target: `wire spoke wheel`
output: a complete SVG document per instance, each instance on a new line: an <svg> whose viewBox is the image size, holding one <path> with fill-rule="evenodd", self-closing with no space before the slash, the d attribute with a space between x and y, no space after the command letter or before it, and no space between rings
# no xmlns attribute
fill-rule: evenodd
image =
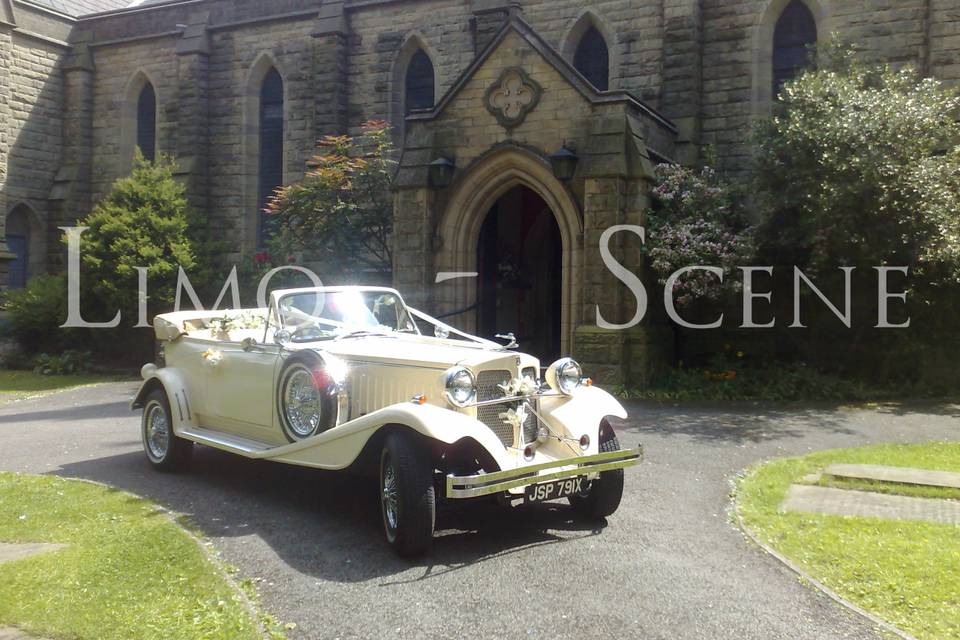
<svg viewBox="0 0 960 640"><path fill-rule="evenodd" d="M300 364L296 369L286 376L282 393L284 416L287 424L294 435L299 438L305 438L315 433L322 422L322 400L320 391L316 388L312 372Z"/></svg>
<svg viewBox="0 0 960 640"><path fill-rule="evenodd" d="M399 492L397 474L389 455L384 459L384 468L382 476L382 504L384 521L389 536L391 533L395 534L399 521Z"/></svg>
<svg viewBox="0 0 960 640"><path fill-rule="evenodd" d="M154 401L146 408L146 442L148 451L155 460L161 460L165 458L170 444L170 425L165 411L159 402Z"/></svg>
<svg viewBox="0 0 960 640"><path fill-rule="evenodd" d="M146 396L141 424L142 442L147 459L155 469L166 471L184 470L188 468L192 457L193 443L178 436L174 430L174 423L165 391L160 388L153 390Z"/></svg>
<svg viewBox="0 0 960 640"><path fill-rule="evenodd" d="M380 457L380 503L385 536L388 543L400 556L411 557L424 553L431 546L435 522L435 494L433 479L435 466L425 449L411 435L394 432L387 435Z"/></svg>

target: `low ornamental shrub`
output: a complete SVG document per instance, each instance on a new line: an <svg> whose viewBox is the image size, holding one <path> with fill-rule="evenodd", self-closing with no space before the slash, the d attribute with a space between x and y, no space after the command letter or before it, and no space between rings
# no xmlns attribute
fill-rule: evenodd
<svg viewBox="0 0 960 640"><path fill-rule="evenodd" d="M4 308L7 314L9 334L24 350L35 353L41 351L58 352L67 346L67 342L72 332L60 328L67 318L67 280L65 274L41 275L31 279L25 288L7 290Z"/></svg>
<svg viewBox="0 0 960 640"><path fill-rule="evenodd" d="M67 350L59 355L40 354L35 360L34 373L42 375L74 375L84 373L90 370L90 363L92 355L89 351Z"/></svg>

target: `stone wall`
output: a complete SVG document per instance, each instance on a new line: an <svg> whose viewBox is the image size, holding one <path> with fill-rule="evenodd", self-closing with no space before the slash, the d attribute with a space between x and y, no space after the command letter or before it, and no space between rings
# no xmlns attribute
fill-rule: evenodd
<svg viewBox="0 0 960 640"><path fill-rule="evenodd" d="M62 113L63 88L59 67L65 49L41 40L23 36L14 32L11 60L13 70L10 88L9 120L6 133L11 141L8 168L10 180L7 186L8 205L24 199L33 206L41 208L49 194L53 179L59 167L61 151Z"/></svg>
<svg viewBox="0 0 960 640"><path fill-rule="evenodd" d="M175 138L177 131L177 77L176 40L170 36L131 43L101 46L92 46L94 71L93 78L93 104L92 163L97 169L93 175L92 191L94 202L104 197L116 179L129 173L134 153L135 138L135 113L141 80L144 76L153 86L157 101L157 131L156 144L158 153L171 153L175 147Z"/></svg>
<svg viewBox="0 0 960 640"><path fill-rule="evenodd" d="M255 173L258 169L257 142L258 99L263 73L273 64L284 80L284 182L292 182L303 176L306 160L312 155L317 137L314 130L314 104L324 97L315 95L313 71L314 40L311 36L312 21L307 18L276 23L266 23L212 31L210 41L209 79L210 162L209 166L211 203L216 203L209 212L210 222L217 230L226 232L220 237L247 251L253 249L256 237L257 186Z"/></svg>
<svg viewBox="0 0 960 640"><path fill-rule="evenodd" d="M928 71L937 77L955 83L960 82L960 5L954 0L931 0L931 6L929 22L929 64Z"/></svg>
<svg viewBox="0 0 960 640"><path fill-rule="evenodd" d="M0 200L5 212L19 200L28 200L41 212L59 207L56 219L62 224L84 214L129 167L131 87L138 73L150 78L158 95L158 150L177 155L193 200L237 251L251 248L256 214L252 75L265 58L276 64L284 78L286 94L285 181L298 179L318 137L353 127L370 118L389 118L399 126L403 70L397 66L412 38L423 44L435 63L438 98L450 88L506 15L516 11L546 43L570 60L576 35L593 23L607 39L611 54L611 88L627 90L660 111L678 126L677 160L698 162L702 145L711 145L723 169L740 170L750 158L746 139L751 121L769 108L761 96L769 81L764 59L773 24L788 0L427 0L206 0L199 2L140 7L72 21L17 3L17 23L0 29L0 81L12 91L0 96ZM805 0L818 18L822 39L834 29L873 59L914 64L950 82L960 81L960 0ZM69 39L75 44L70 71L61 63L68 50L57 42ZM466 138L457 153L465 160L478 154ZM559 120L581 118L575 107L552 115ZM484 113L465 113L462 122L483 122ZM89 42L89 53L78 54L82 42ZM183 46L192 39L189 56Z"/></svg>
<svg viewBox="0 0 960 640"><path fill-rule="evenodd" d="M61 74L61 65L67 50L66 44L53 37L46 37L10 22L7 26L0 25L0 106L0 234L5 235L4 226L7 214L20 204L28 206L31 226L31 251L37 256L48 241L44 233L49 217L49 198L62 158L62 110L64 89ZM18 12L22 22L35 29L45 30L55 35L62 34L63 21L26 10ZM6 246L0 246L5 255Z"/></svg>
<svg viewBox="0 0 960 640"><path fill-rule="evenodd" d="M434 62L438 83L438 96L442 95L475 57L477 12L490 4L475 0L471 3L445 0L412 0L404 3L375 3L349 11L351 32L349 55L351 118L356 123L368 118L386 118L393 112L389 106L403 88L396 83L394 65L407 39L414 34L424 43ZM585 19L595 21L611 47L611 88L625 89L656 106L661 98L662 47L663 43L661 0L604 0L590 3L588 10L577 0L530 0L521 3L521 16L557 51L568 49L567 40L579 21Z"/></svg>

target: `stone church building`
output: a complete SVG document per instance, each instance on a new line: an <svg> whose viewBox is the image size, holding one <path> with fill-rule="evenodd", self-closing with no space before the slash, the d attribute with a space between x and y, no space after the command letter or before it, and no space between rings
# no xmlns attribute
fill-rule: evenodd
<svg viewBox="0 0 960 640"><path fill-rule="evenodd" d="M84 215L130 167L137 145L148 158L160 153L174 156L192 204L240 255L254 251L263 238L261 208L274 187L299 179L320 135L353 131L367 119L384 118L394 126L401 151L395 185L394 281L410 303L484 335L513 330L525 348L545 358L571 351L600 380L643 379L650 352L670 340L648 324L626 332L598 329L598 312L608 324L628 323L636 309L634 297L601 260L600 236L614 225L642 225L653 167L660 162L695 163L708 145L723 169L735 170L749 160L745 140L752 120L769 114L776 88L808 61L808 47L837 33L871 59L914 64L925 73L954 83L960 75L960 0L168 0L0 0L0 235L8 287L20 287L34 274L63 268L65 256L57 228ZM610 254L631 273L642 275L640 239L623 231L611 237ZM477 277L438 279L438 272L478 273Z"/></svg>

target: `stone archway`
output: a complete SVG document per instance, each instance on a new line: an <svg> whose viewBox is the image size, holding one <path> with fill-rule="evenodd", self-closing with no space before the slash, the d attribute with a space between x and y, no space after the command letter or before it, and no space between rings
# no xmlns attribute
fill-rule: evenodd
<svg viewBox="0 0 960 640"><path fill-rule="evenodd" d="M479 158L453 187L453 192L438 226L440 248L435 259L436 272L475 273L479 267L477 251L482 227L491 208L507 193L517 187L525 187L537 194L554 215L560 233L561 253L560 281L561 297L560 345L562 352L569 353L573 344L573 331L579 319L580 290L577 277L581 270L583 226L579 209L569 191L553 175L548 162L543 158L520 147L499 148ZM452 322L470 331L477 331L478 322L475 308L478 294L477 278L459 278L440 285L448 290L438 292L437 299L441 312L448 313L464 309L471 310L451 318Z"/></svg>

